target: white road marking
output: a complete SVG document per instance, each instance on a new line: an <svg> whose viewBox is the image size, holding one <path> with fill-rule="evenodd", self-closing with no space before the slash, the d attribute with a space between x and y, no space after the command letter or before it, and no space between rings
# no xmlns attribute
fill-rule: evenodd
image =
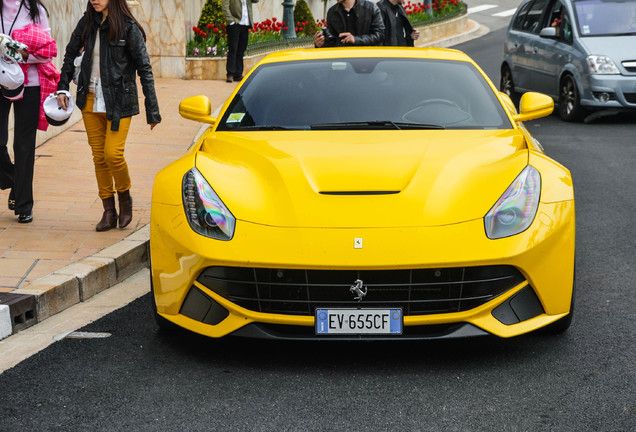
<svg viewBox="0 0 636 432"><path fill-rule="evenodd" d="M50 345L66 337L90 336L95 334L80 333L72 334L77 330L144 295L149 292L149 269L143 269L120 283L92 297L86 301L75 305L57 314L52 316L33 326L6 338L0 344L0 373L12 367Z"/></svg>
<svg viewBox="0 0 636 432"><path fill-rule="evenodd" d="M516 12L517 8L513 8L515 9L510 9L505 11L494 14L491 16L502 17L506 17L511 16Z"/></svg>
<svg viewBox="0 0 636 432"><path fill-rule="evenodd" d="M497 5L494 5L486 4L484 5L476 6L467 8L467 14L475 13L480 12L497 7Z"/></svg>

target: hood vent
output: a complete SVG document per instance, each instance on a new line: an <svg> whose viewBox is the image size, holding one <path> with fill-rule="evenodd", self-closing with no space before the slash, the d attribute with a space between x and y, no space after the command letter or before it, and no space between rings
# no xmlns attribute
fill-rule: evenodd
<svg viewBox="0 0 636 432"><path fill-rule="evenodd" d="M325 195L348 195L346 196L353 195L388 195L397 194L401 191L321 191L318 193Z"/></svg>

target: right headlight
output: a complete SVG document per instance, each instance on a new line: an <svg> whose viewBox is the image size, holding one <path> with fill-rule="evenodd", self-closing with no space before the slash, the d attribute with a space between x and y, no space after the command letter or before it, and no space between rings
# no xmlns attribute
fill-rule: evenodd
<svg viewBox="0 0 636 432"><path fill-rule="evenodd" d="M541 181L540 174L536 168L528 165L516 178L486 215L484 219L486 235L491 239L497 239L512 236L520 233L526 230L532 223L537 211L540 197L541 185Z"/></svg>
<svg viewBox="0 0 636 432"><path fill-rule="evenodd" d="M194 231L204 236L219 240L229 241L233 237L236 221L234 217L199 171L194 167L185 174L182 182L183 202L185 213L190 226Z"/></svg>
<svg viewBox="0 0 636 432"><path fill-rule="evenodd" d="M610 57L603 55L591 55L586 57L587 62L590 69L591 74L620 74L619 69Z"/></svg>

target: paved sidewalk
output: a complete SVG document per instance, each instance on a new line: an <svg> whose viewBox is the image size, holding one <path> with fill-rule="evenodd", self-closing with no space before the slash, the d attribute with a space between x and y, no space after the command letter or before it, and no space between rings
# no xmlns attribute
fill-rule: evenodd
<svg viewBox="0 0 636 432"><path fill-rule="evenodd" d="M193 81L157 78L156 87L163 121L152 132L146 122L141 99L142 113L133 119L126 146L126 156L132 179L131 193L134 206L133 221L127 228L98 233L94 228L103 211L102 201L98 198L91 153L82 121L36 148L33 223L19 224L15 215L7 209L8 190L0 191L0 339L42 320L119 282L147 264L148 225L150 217L150 202L154 177L160 169L183 155L203 125L183 118L178 113L179 102L186 97L203 94L210 98L213 109L224 102L237 85L219 81ZM2 318L9 314L13 329L7 329Z"/></svg>
<svg viewBox="0 0 636 432"><path fill-rule="evenodd" d="M0 340L87 299L127 278L148 265L148 247L151 193L155 175L159 170L183 155L202 128L202 124L184 119L178 113L179 102L186 97L203 94L210 98L213 110L224 102L237 85L218 80L206 81L157 78L156 86L163 122L151 132L146 122L141 99L142 114L133 118L126 146L126 156L132 179L133 221L127 228L98 233L94 228L104 210L98 195L91 154L82 121L38 147L36 153L34 187L35 201L33 223L19 224L15 215L7 209L8 190L0 192ZM467 32L439 41L419 41L418 46L450 46L485 34L488 30L472 20Z"/></svg>

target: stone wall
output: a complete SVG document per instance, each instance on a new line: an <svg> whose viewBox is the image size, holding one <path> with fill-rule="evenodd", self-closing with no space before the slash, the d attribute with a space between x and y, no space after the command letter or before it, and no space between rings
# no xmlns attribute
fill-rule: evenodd
<svg viewBox="0 0 636 432"><path fill-rule="evenodd" d="M132 11L143 27L147 34L147 47L156 76L175 78L181 78L185 76L185 46L187 41L192 35L191 28L198 22L205 0L129 0ZM87 0L42 0L49 11L52 34L58 43L59 56L54 62L59 68L62 63L64 49L76 24L86 9ZM274 17L282 20L283 12L282 0L260 0L254 7L254 21L261 21ZM323 12L324 4L322 0L306 0L317 20L323 18ZM335 4L335 0L328 0L327 5Z"/></svg>
<svg viewBox="0 0 636 432"><path fill-rule="evenodd" d="M259 3L254 5L254 19L257 21L261 21L273 17L281 19L283 15L283 8L282 4L283 0L260 0ZM324 18L324 2L321 0L305 0L312 12L315 19L320 19ZM336 3L336 0L327 0L327 9L332 5ZM295 4L297 0L293 0Z"/></svg>

